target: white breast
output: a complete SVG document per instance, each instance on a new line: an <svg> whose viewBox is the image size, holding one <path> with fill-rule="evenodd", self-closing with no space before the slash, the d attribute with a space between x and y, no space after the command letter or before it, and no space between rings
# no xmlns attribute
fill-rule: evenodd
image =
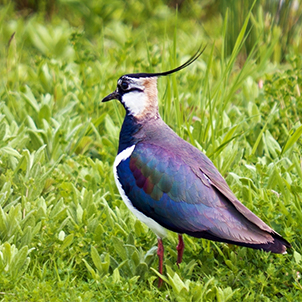
<svg viewBox="0 0 302 302"><path fill-rule="evenodd" d="M119 180L117 173L117 166L123 161L129 158L131 155L136 145L132 145L134 146L129 147L118 154L115 160L113 169L115 181L120 194L124 202L130 210L138 219L144 223L156 234L158 238L161 238L166 237L166 229L164 228L155 221L137 210L133 205L132 203L126 195Z"/></svg>

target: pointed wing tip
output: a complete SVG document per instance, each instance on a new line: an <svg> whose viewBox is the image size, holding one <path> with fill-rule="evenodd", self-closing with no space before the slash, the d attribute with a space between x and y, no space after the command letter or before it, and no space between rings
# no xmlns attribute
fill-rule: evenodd
<svg viewBox="0 0 302 302"><path fill-rule="evenodd" d="M286 240L283 238L278 234L278 237L274 237L274 241L269 245L268 251L270 251L274 253L283 254L287 254L287 248L291 248L291 244Z"/></svg>

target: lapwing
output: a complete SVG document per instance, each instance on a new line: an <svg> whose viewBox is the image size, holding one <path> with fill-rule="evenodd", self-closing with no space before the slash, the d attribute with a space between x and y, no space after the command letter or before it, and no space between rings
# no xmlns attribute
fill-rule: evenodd
<svg viewBox="0 0 302 302"><path fill-rule="evenodd" d="M157 78L161 76L166 76L181 70L193 63L204 52L200 49L184 64L174 69L158 73L145 73L125 74L118 79L116 90L104 98L102 102L116 99L124 106L126 113L120 133L118 150L114 165L114 176L117 187L124 202L137 218L147 225L156 234L158 241L159 273L163 274L163 265L164 249L162 240L166 235L168 229L178 234L179 242L177 246L177 264L181 264L184 248L182 234L251 248L279 254L286 253L286 248L291 247L290 243L283 238L239 201L229 187L225 180L208 157L199 150L181 138L162 120L158 110L158 101ZM159 278L159 288L163 282Z"/></svg>

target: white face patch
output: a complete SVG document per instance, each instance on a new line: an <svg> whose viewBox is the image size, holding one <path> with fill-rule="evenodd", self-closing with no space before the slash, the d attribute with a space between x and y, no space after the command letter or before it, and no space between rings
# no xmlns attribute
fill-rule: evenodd
<svg viewBox="0 0 302 302"><path fill-rule="evenodd" d="M122 97L122 102L124 105L129 111L131 115L136 116L142 114L143 110L144 111L147 104L147 97L145 93L144 92L136 91L131 91L127 93L125 93Z"/></svg>
<svg viewBox="0 0 302 302"><path fill-rule="evenodd" d="M126 205L130 210L140 221L144 223L156 234L158 238L161 238L166 237L167 232L165 228L164 228L155 221L137 210L133 205L125 193L119 180L117 173L117 167L120 163L120 162L125 160L130 157L135 147L135 145L132 146L127 148L117 155L117 156L114 163L113 169L115 181L120 194L123 200Z"/></svg>

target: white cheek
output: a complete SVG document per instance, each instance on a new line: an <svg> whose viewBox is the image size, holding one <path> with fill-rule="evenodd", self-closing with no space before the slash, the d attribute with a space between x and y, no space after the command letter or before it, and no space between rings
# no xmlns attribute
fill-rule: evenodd
<svg viewBox="0 0 302 302"><path fill-rule="evenodd" d="M140 115L144 110L146 106L147 101L147 97L146 96L143 92L133 91L134 92L130 92L123 95L122 100L122 101L125 106L133 116Z"/></svg>

